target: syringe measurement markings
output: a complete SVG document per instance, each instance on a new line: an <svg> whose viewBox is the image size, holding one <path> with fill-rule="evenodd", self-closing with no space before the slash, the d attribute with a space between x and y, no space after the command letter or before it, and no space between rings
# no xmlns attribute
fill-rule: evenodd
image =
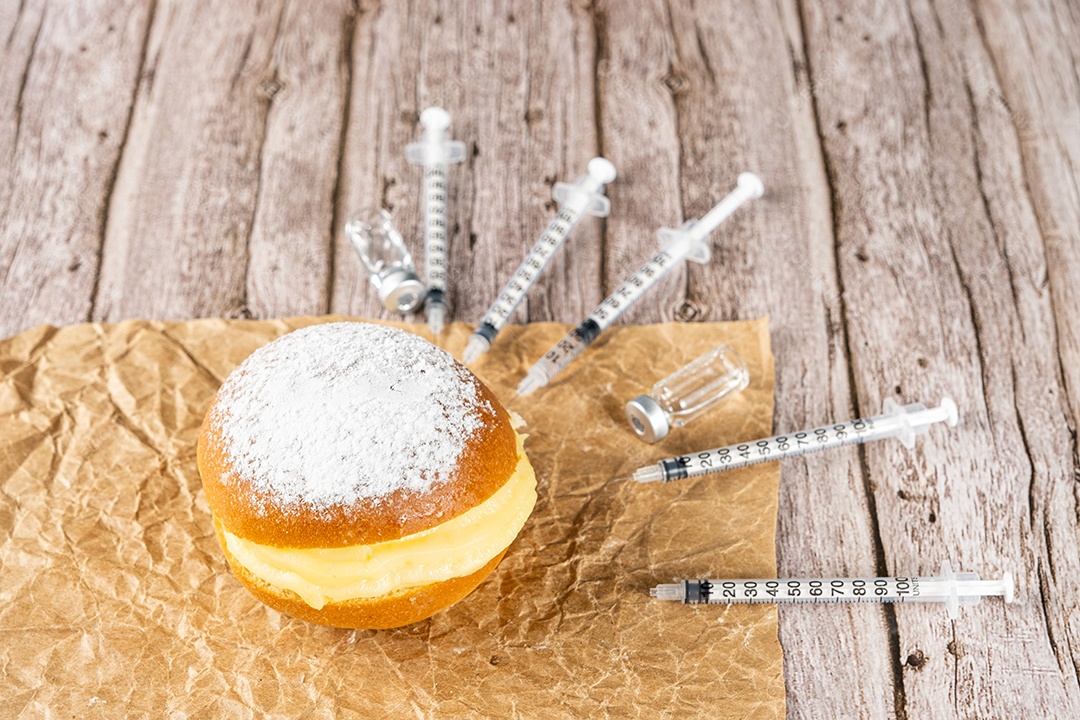
<svg viewBox="0 0 1080 720"><path fill-rule="evenodd" d="M482 322L488 324L497 331L501 330L537 277L554 255L555 251L564 240L581 214L564 208L554 219L517 270L514 276Z"/></svg>
<svg viewBox="0 0 1080 720"><path fill-rule="evenodd" d="M921 597L920 578L895 577L895 578L752 580L698 580L684 581L684 604L711 604L797 602L811 603L834 602L903 602Z"/></svg>
<svg viewBox="0 0 1080 720"><path fill-rule="evenodd" d="M607 328L654 284L676 261L675 255L665 249L655 256L621 285L593 311L589 317L603 330Z"/></svg>
<svg viewBox="0 0 1080 720"><path fill-rule="evenodd" d="M677 259L666 250L659 253L619 287L592 312L586 320L565 337L542 358L558 371L562 369L581 353L601 332L611 326L619 317L624 312L652 286Z"/></svg>
<svg viewBox="0 0 1080 720"><path fill-rule="evenodd" d="M561 342L530 367L518 386L517 395L528 395L547 384L572 361L601 333L615 322L623 312L644 295L659 279L680 262L689 259L699 263L706 263L711 255L706 237L744 201L761 196L763 189L760 179L751 173L742 173L739 177L739 186L722 200L697 223L685 223L680 230L665 230L660 233L666 244L664 249L635 273L607 298L576 328Z"/></svg>
<svg viewBox="0 0 1080 720"><path fill-rule="evenodd" d="M746 443L741 443L663 461L666 482L709 474L720 469L749 466L804 455L822 450L869 442L887 436L890 431L875 426L875 418L864 418L817 428L788 435L781 435Z"/></svg>
<svg viewBox="0 0 1080 720"><path fill-rule="evenodd" d="M425 209L426 219L425 246L425 258L428 288L438 291L445 290L446 278L446 208L447 192L446 167L438 164L425 166Z"/></svg>

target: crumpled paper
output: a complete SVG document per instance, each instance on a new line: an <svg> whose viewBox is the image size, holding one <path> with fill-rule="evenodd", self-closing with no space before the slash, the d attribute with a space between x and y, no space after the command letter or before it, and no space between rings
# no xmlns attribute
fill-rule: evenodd
<svg viewBox="0 0 1080 720"><path fill-rule="evenodd" d="M427 621L392 631L342 631L288 618L260 604L233 578L217 545L196 466L195 445L201 419L220 382L252 351L291 329L342 317L264 321L127 322L32 329L0 343L0 715L7 717L435 717L782 717L785 711L782 660L773 605L689 607L650 599L648 588L681 576L771 577L775 572L774 537L779 471L775 464L666 485L640 485L626 479L638 466L673 455L770 434L773 372L766 321L613 327L550 386L527 398L512 398L518 380L569 328L554 323L507 327L474 370L528 425L527 450L537 472L539 501L531 518L497 570L468 598ZM752 378L749 388L656 446L642 444L627 427L622 405L667 374L723 341L731 344L746 358ZM454 323L439 342L459 358L471 327ZM400 325L424 335L420 325Z"/></svg>

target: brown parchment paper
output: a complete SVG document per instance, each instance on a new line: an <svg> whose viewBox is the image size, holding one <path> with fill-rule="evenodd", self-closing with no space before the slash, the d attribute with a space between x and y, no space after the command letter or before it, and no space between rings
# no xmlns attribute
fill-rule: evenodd
<svg viewBox="0 0 1080 720"><path fill-rule="evenodd" d="M485 717L782 717L786 708L776 614L773 606L691 607L650 600L647 588L680 576L772 577L775 573L774 537L779 471L775 464L669 485L639 485L624 479L638 466L667 456L770 434L773 373L766 320L718 324L617 326L550 385L529 398L510 399L519 377L569 329L552 323L508 328L474 369L505 403L528 421L527 450L540 478L535 512L499 567L470 597L428 621L393 631L351 631L320 627L280 615L255 601L231 575L215 541L194 458L199 423L220 381L252 351L291 329L339 318L299 318L277 321L130 322L34 328L0 344L0 717L355 717L462 718ZM741 394L654 447L640 442L626 426L622 405L660 378L722 341L732 344L748 362L753 382ZM459 357L471 327L454 323L440 344Z"/></svg>

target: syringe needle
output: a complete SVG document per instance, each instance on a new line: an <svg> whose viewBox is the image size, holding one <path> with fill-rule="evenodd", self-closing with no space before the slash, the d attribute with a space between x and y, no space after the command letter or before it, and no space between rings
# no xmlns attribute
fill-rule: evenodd
<svg viewBox="0 0 1080 720"><path fill-rule="evenodd" d="M467 343L463 356L465 363L471 363L487 351L498 334L584 214L605 217L610 211L610 202L604 195L604 186L613 181L616 175L615 167L607 160L598 156L588 162L588 172L573 184L557 183L553 190L553 197L562 207L500 293Z"/></svg>
<svg viewBox="0 0 1080 720"><path fill-rule="evenodd" d="M958 409L952 399L945 397L938 408L928 408L920 402L901 406L891 399L886 400L883 414L791 433L668 458L641 468L634 473L633 480L644 483L661 481L665 482L727 471L760 463L779 460L843 446L896 437L909 449L913 447L916 436L927 433L933 424L944 422L952 428L958 421Z"/></svg>
<svg viewBox="0 0 1080 720"><path fill-rule="evenodd" d="M531 394L541 387L545 386L549 380L543 369L533 365L529 370L524 378L520 381L515 393L516 396L522 396Z"/></svg>
<svg viewBox="0 0 1080 720"><path fill-rule="evenodd" d="M647 483L660 481L665 479L663 471L659 465L649 465L638 469L633 475L632 479L640 483Z"/></svg>
<svg viewBox="0 0 1080 720"><path fill-rule="evenodd" d="M563 369L579 355L606 329L616 322L623 313L650 290L664 275L685 260L703 264L712 258L707 236L746 201L760 197L765 192L761 180L751 172L739 175L737 187L698 221L689 221L677 229L662 228L658 234L664 248L608 297L579 325L567 335L529 370L517 389L517 395L527 395L546 385Z"/></svg>
<svg viewBox="0 0 1080 720"><path fill-rule="evenodd" d="M465 143L449 140L447 131L450 124L450 116L443 108L429 107L421 113L420 120L425 132L421 140L406 147L406 154L409 161L424 168L425 263L426 281L428 289L425 305L429 326L435 337L441 333L447 313L446 297L447 271L447 164L463 162L465 155Z"/></svg>
<svg viewBox="0 0 1080 720"><path fill-rule="evenodd" d="M945 604L950 618L956 619L959 607L978 604L983 596L1001 596L1007 604L1014 601L1015 587L1011 574L1006 572L1000 580L981 580L977 573L954 573L946 560L938 577L797 578L775 579L696 579L658 585L650 589L650 596L656 599L691 604L884 602L939 602Z"/></svg>

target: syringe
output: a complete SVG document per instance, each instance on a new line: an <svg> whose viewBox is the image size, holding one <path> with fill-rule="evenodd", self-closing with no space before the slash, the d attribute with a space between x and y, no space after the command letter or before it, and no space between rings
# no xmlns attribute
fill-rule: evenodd
<svg viewBox="0 0 1080 720"><path fill-rule="evenodd" d="M1005 603L1013 603L1015 587L1011 573L1005 572L1001 580L981 580L977 573L954 573L946 560L938 577L803 578L779 579L698 579L658 585L650 589L650 596L660 600L680 602L686 604L800 603L876 602L880 603L923 602L943 602L951 619L957 619L959 606L977 605L983 596L1003 596Z"/></svg>
<svg viewBox="0 0 1080 720"><path fill-rule="evenodd" d="M433 335L439 336L447 314L446 298L447 240L447 164L463 162L465 155L465 146L462 142L448 140L447 133L450 123L450 116L444 108L430 107L421 112L420 121L424 129L422 140L407 146L406 155L409 162L424 167L425 263L426 284L428 288L425 304L426 316Z"/></svg>
<svg viewBox="0 0 1080 720"><path fill-rule="evenodd" d="M505 324L576 225L584 213L604 218L610 213L610 200L604 196L604 185L615 180L616 172L614 165L602 157L595 157L588 164L588 173L580 177L574 184L558 183L554 186L553 197L562 207L495 301L467 343L463 356L465 363L471 363L488 351L495 337Z"/></svg>
<svg viewBox="0 0 1080 720"><path fill-rule="evenodd" d="M698 221L687 221L678 229L662 228L658 233L663 249L599 305L586 319L529 369L517 388L517 395L528 395L547 384L667 273L685 259L702 265L710 260L711 252L707 239L709 234L747 200L761 197L764 191L762 181L753 173L743 173L739 175L737 187Z"/></svg>
<svg viewBox="0 0 1080 720"><path fill-rule="evenodd" d="M884 401L884 414L731 445L688 455L667 458L656 464L640 468L633 475L634 480L643 483L661 481L666 482L716 473L765 462L803 455L826 449L896 437L909 449L914 446L916 436L927 433L932 424L943 422L954 428L958 421L958 409L952 399L944 397L939 407L930 409L919 402L902 406L889 397Z"/></svg>

